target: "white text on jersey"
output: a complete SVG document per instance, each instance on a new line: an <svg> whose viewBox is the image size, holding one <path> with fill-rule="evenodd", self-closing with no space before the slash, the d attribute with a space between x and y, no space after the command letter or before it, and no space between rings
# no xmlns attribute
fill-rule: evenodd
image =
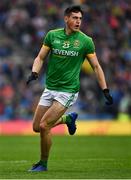
<svg viewBox="0 0 131 180"><path fill-rule="evenodd" d="M54 48L52 49L54 54L65 56L74 56L72 57L77 56L79 55L79 52L75 51L71 51L69 50L70 51L66 50L55 49Z"/></svg>

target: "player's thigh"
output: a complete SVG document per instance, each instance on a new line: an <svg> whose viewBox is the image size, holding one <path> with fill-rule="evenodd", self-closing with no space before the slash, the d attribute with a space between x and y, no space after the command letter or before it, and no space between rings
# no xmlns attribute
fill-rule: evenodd
<svg viewBox="0 0 131 180"><path fill-rule="evenodd" d="M53 102L52 106L48 109L42 118L40 124L40 126L45 128L49 128L49 129L53 127L57 120L66 112L67 108L61 104L61 103L57 101L53 101Z"/></svg>
<svg viewBox="0 0 131 180"><path fill-rule="evenodd" d="M40 122L42 118L46 112L49 108L50 107L46 106L38 105L35 112L33 120L33 127L36 131L38 129L39 131Z"/></svg>

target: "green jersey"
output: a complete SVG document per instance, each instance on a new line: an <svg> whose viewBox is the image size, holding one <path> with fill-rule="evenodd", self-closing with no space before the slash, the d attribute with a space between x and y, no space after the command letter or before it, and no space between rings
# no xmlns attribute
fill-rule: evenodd
<svg viewBox="0 0 131 180"><path fill-rule="evenodd" d="M47 68L46 81L46 88L53 90L64 92L66 92L75 93L79 91L80 84L79 80L79 76L82 64L87 54L91 54L95 52L94 44L91 38L80 31L74 32L70 35L66 35L64 28L60 29L58 29L49 31L46 36L44 40L44 45L49 47L51 51Z"/></svg>

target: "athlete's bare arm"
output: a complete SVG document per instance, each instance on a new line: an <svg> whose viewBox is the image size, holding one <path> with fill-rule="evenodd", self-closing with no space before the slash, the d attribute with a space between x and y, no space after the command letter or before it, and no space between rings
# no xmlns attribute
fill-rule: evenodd
<svg viewBox="0 0 131 180"><path fill-rule="evenodd" d="M98 80L98 82L102 90L107 88L106 82L105 79L104 73L98 61L96 54L94 53L95 54L91 54L87 55L87 58L95 73Z"/></svg>
<svg viewBox="0 0 131 180"><path fill-rule="evenodd" d="M34 61L32 69L32 73L33 72L39 73L41 69L45 58L48 54L50 50L50 48L44 45L43 45L40 50L37 56Z"/></svg>

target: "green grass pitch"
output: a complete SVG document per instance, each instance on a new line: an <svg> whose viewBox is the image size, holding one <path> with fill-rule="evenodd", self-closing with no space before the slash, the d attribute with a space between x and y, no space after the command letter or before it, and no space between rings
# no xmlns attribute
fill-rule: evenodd
<svg viewBox="0 0 131 180"><path fill-rule="evenodd" d="M39 136L0 136L0 179L122 179L131 178L131 136L53 136L53 144L48 164L48 172L28 172L28 170L33 164L39 160Z"/></svg>

